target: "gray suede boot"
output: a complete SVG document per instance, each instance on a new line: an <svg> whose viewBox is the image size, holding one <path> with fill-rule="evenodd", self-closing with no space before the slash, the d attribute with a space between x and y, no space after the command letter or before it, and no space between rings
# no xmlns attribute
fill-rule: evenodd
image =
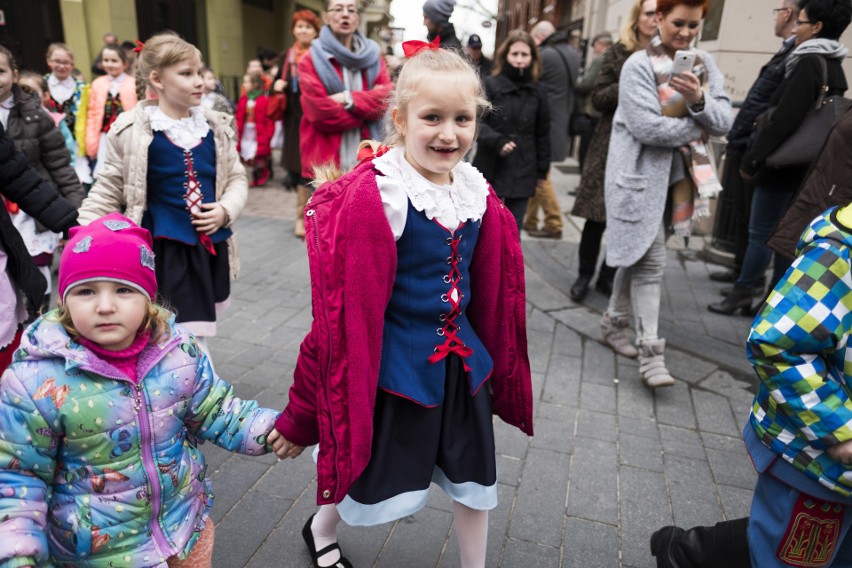
<svg viewBox="0 0 852 568"><path fill-rule="evenodd" d="M639 346L639 369L642 379L646 386L653 388L672 386L674 383L674 379L669 373L665 365L664 357L665 347L665 339L656 339L654 340L641 340Z"/></svg>
<svg viewBox="0 0 852 568"><path fill-rule="evenodd" d="M601 320L601 337L598 341L602 344L610 347L618 354L630 358L636 358L638 354L638 350L632 343L627 334L628 322L626 317L611 319L608 313L604 313Z"/></svg>

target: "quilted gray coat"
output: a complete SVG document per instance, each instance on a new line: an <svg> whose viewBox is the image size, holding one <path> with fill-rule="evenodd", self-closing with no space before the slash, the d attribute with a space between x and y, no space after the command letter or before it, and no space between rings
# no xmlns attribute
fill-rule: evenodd
<svg viewBox="0 0 852 568"><path fill-rule="evenodd" d="M712 136L724 136L732 124L731 102L723 90L724 77L709 54L700 51L708 73L708 91L705 96L705 106L703 110L680 119L662 116L655 77L647 52L639 51L630 56L621 71L618 106L614 118L607 162L605 185L605 197L607 216L607 265L624 267L633 265L646 253L658 232L663 217L670 183L675 181L671 177L675 149L701 137L704 132Z"/></svg>

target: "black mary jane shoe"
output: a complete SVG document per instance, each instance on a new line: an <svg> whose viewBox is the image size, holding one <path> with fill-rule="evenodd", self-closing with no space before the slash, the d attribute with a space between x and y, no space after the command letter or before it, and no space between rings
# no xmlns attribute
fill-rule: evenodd
<svg viewBox="0 0 852 568"><path fill-rule="evenodd" d="M302 535L312 559L313 566L316 568L353 568L352 564L343 556L338 543L331 544L321 550L317 551L311 528L312 522L315 515L312 515L307 521L302 530ZM337 549L340 553L339 559L333 564L323 567L319 565L318 559Z"/></svg>

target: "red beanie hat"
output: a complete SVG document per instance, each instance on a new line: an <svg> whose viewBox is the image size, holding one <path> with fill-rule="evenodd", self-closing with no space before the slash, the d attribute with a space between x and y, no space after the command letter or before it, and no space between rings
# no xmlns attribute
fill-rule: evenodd
<svg viewBox="0 0 852 568"><path fill-rule="evenodd" d="M69 290L76 285L93 281L109 281L122 283L132 287L145 294L152 302L156 295L157 287L151 234L119 213L112 213L96 220L86 226L72 227L60 260L58 290L59 297L64 301Z"/></svg>

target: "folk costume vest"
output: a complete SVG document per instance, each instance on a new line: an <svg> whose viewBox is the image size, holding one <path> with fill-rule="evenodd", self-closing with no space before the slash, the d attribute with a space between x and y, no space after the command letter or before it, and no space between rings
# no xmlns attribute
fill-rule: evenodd
<svg viewBox="0 0 852 568"><path fill-rule="evenodd" d="M186 150L173 143L163 131L155 131L148 150L147 193L147 208L141 225L149 230L154 238L166 238L189 244L198 244L200 234L191 223L190 202L215 203L216 159L214 135L211 129L198 145ZM225 240L232 235L231 229L222 228L210 236L209 240L216 244Z"/></svg>
<svg viewBox="0 0 852 568"><path fill-rule="evenodd" d="M478 236L481 221L465 221L453 232L427 217L409 202L405 228L397 243L397 271L392 294L385 315L379 387L389 392L412 400L424 406L437 406L443 401L444 393L446 357L453 353L461 357L469 378L471 393L475 394L492 373L493 361L468 321L465 311L470 295L469 269Z"/></svg>

